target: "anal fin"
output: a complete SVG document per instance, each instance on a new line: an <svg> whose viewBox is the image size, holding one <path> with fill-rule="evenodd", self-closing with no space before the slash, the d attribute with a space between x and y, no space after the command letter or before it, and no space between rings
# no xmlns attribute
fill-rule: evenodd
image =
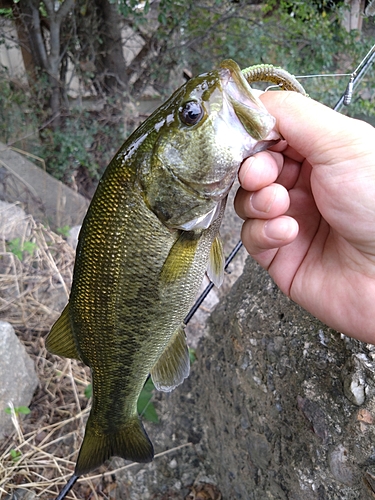
<svg viewBox="0 0 375 500"><path fill-rule="evenodd" d="M209 261L208 263L207 274L210 280L218 287L220 287L223 281L224 277L225 258L224 253L222 242L219 234L214 240L210 250Z"/></svg>
<svg viewBox="0 0 375 500"><path fill-rule="evenodd" d="M181 325L172 337L169 343L154 366L151 371L151 377L156 389L166 392L170 392L183 382L184 379L189 376L190 368L190 362L188 349L186 343L186 336L183 328Z"/></svg>
<svg viewBox="0 0 375 500"><path fill-rule="evenodd" d="M70 321L69 308L69 303L68 303L60 316L53 326L46 340L46 349L53 354L65 357L79 360L80 358L74 339Z"/></svg>

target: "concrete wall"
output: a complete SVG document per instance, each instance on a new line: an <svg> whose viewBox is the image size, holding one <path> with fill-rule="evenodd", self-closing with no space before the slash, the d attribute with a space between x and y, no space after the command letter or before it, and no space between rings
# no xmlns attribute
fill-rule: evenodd
<svg viewBox="0 0 375 500"><path fill-rule="evenodd" d="M81 195L75 192L61 182L57 180L31 162L24 156L12 150L0 142L0 199L10 202L20 202L26 212L32 215L37 220L49 226L54 230L67 226L71 227L81 224L90 202Z"/></svg>

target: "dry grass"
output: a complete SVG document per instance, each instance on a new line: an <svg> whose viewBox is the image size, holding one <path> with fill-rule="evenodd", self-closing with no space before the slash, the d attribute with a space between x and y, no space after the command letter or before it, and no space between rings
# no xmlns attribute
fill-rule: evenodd
<svg viewBox="0 0 375 500"><path fill-rule="evenodd" d="M89 382L89 371L76 361L63 359L50 355L45 348L45 337L67 301L72 278L74 251L62 238L35 222L30 215L20 221L10 219L3 227L4 238L0 239L0 318L12 324L21 338L28 352L34 360L40 383L30 406L31 414L22 420L13 412L14 433L0 444L0 497L19 488L31 490L41 499L49 499L56 495L74 469L74 463L84 427L84 420L88 413L87 401L83 391ZM86 498L87 487L78 497L73 493L67 498ZM96 487L92 485L88 488L94 493ZM85 483L90 485L90 479Z"/></svg>
<svg viewBox="0 0 375 500"><path fill-rule="evenodd" d="M0 234L0 319L12 324L34 362L40 383L30 405L31 413L23 419L13 411L14 432L0 444L0 500L20 488L31 492L42 500L54 498L65 484L73 472L89 409L84 391L90 381L89 369L78 362L50 355L45 348L45 337L67 301L72 278L75 251L62 238L35 222L31 216L26 216L22 222L9 219L9 224L3 224L3 235ZM117 471L109 471L103 466L93 475L80 478L66 499L91 499L116 498L116 486L114 475ZM11 252L10 236L15 236L13 225L17 225L17 230L22 233L15 248ZM187 443L155 456L161 456L192 444ZM123 466L120 470L140 465L133 463Z"/></svg>
<svg viewBox="0 0 375 500"><path fill-rule="evenodd" d="M6 238L0 238L0 318L10 322L14 328L26 329L32 332L48 330L61 312L61 307L68 299L74 261L74 250L60 237L34 221L30 215L21 221L15 218L1 228Z"/></svg>

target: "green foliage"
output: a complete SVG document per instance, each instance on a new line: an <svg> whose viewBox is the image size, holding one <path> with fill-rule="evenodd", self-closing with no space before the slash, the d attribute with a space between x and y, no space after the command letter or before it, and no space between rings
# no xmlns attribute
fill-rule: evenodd
<svg viewBox="0 0 375 500"><path fill-rule="evenodd" d="M12 83L6 68L0 66L0 140L6 144L25 135L32 129L36 127L37 123L35 115L30 112L29 100L27 95L22 88Z"/></svg>
<svg viewBox="0 0 375 500"><path fill-rule="evenodd" d="M13 17L12 9L10 8L0 8L0 17L6 17L4 18L12 19Z"/></svg>
<svg viewBox="0 0 375 500"><path fill-rule="evenodd" d="M36 249L37 245L35 242L27 241L22 242L20 238L16 238L12 240L10 240L7 244L8 250L11 252L21 261L23 260L23 253L26 252L30 255L33 255L34 250Z"/></svg>
<svg viewBox="0 0 375 500"><path fill-rule="evenodd" d="M62 67L61 96L62 103L59 128L46 124L50 119L49 100L51 96L51 84L47 72L38 72L35 84L28 87L15 86L5 67L0 70L0 140L8 143L25 136L31 137L16 145L45 159L49 173L70 184L80 168L97 180L124 139L123 118L120 111L129 95L138 98L138 92L150 85L167 98L182 82L182 68L188 68L194 74L207 71L217 66L222 59L233 58L244 68L259 63L270 63L284 68L296 75L331 73L349 73L353 71L373 42L370 29L361 34L355 32L347 33L340 24L346 7L344 1L320 0L265 0L260 3L243 0L162 0L158 2L131 0L109 0L117 5L121 21L128 30L145 41L144 57L129 65L124 88L114 97L107 95L103 79L107 69L100 66L100 21L96 10L85 0L77 0L74 10L62 25L63 61L66 66L69 60L84 89L95 89L98 96L106 99L105 109L101 111L86 111L72 107L66 94L65 82L67 78ZM311 97L331 106L335 104L346 87L349 78L314 78L301 81ZM375 72L368 74L354 95L353 104L344 112L369 116L375 114L374 98ZM374 23L372 18L363 20L365 28ZM49 19L41 1L41 15ZM0 43L6 43L6 39L0 33Z"/></svg>
<svg viewBox="0 0 375 500"><path fill-rule="evenodd" d="M88 384L85 389L84 392L85 397L88 399L92 397L92 384Z"/></svg>
<svg viewBox="0 0 375 500"><path fill-rule="evenodd" d="M192 348L189 348L189 352L190 364L193 364L196 360L197 359L196 354L196 350Z"/></svg>
<svg viewBox="0 0 375 500"><path fill-rule="evenodd" d="M56 229L56 232L61 235L65 238L67 238L69 234L70 229L71 229L69 225L65 225L65 226L60 227Z"/></svg>
<svg viewBox="0 0 375 500"><path fill-rule="evenodd" d="M24 406L14 407L14 411L17 417L18 416L21 414L24 415L30 414L31 410L28 407ZM12 410L10 407L6 407L4 411L8 414L10 415L12 414Z"/></svg>
<svg viewBox="0 0 375 500"><path fill-rule="evenodd" d="M79 166L85 166L93 177L97 177L98 166L97 162L93 159L90 150L99 126L90 119L82 126L85 119L78 119L73 116L66 119L64 127L56 129L45 129L41 132L42 144L40 147L39 155L44 158L47 166L47 170L57 178L67 180Z"/></svg>
<svg viewBox="0 0 375 500"><path fill-rule="evenodd" d="M14 449L11 449L10 452L10 456L12 461L15 463L19 461L22 455L23 454L19 451Z"/></svg>
<svg viewBox="0 0 375 500"><path fill-rule="evenodd" d="M150 4L149 0L146 0L143 4L136 0L119 0L121 1L114 0L110 0L110 3L117 3L119 11L125 19L131 17L135 24L146 24L146 17L150 9Z"/></svg>
<svg viewBox="0 0 375 500"><path fill-rule="evenodd" d="M298 75L337 73L349 73L353 71L373 42L373 37L362 35L360 42L358 32L347 33L340 23L346 8L344 1L318 0L311 0L303 2L294 0L267 0L257 7L252 2L223 0L215 2L211 0L180 2L161 0L159 10L163 18L157 32L158 41L166 46L163 56L156 61L151 76L155 86L161 91L169 94L172 90L171 82L166 82L166 68L179 66L191 68L194 75L217 66L222 59L233 58L244 68L259 63L268 63L283 67L293 74ZM345 89L348 82L348 78L315 78L302 81L310 96L330 106L334 106ZM349 109L350 114L361 112L374 112L375 106L366 106L357 98ZM368 76L362 87L374 88L375 78Z"/></svg>
<svg viewBox="0 0 375 500"><path fill-rule="evenodd" d="M149 378L143 388L140 394L137 404L137 412L147 420L151 422L157 423L159 420L154 406L151 400L153 395L154 385L151 378Z"/></svg>

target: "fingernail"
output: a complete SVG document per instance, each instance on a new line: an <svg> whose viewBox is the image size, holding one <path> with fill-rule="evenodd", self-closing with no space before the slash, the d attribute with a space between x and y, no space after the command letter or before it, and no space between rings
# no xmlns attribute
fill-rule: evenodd
<svg viewBox="0 0 375 500"><path fill-rule="evenodd" d="M282 241L289 238L293 230L289 221L289 220L281 218L273 219L266 222L264 226L264 232L267 237L274 240L278 240Z"/></svg>
<svg viewBox="0 0 375 500"><path fill-rule="evenodd" d="M250 197L250 202L252 206L256 211L264 213L269 213L274 203L277 194L277 190L276 186L269 186L265 192L264 189L262 193L254 192ZM264 198L266 194L267 198Z"/></svg>

